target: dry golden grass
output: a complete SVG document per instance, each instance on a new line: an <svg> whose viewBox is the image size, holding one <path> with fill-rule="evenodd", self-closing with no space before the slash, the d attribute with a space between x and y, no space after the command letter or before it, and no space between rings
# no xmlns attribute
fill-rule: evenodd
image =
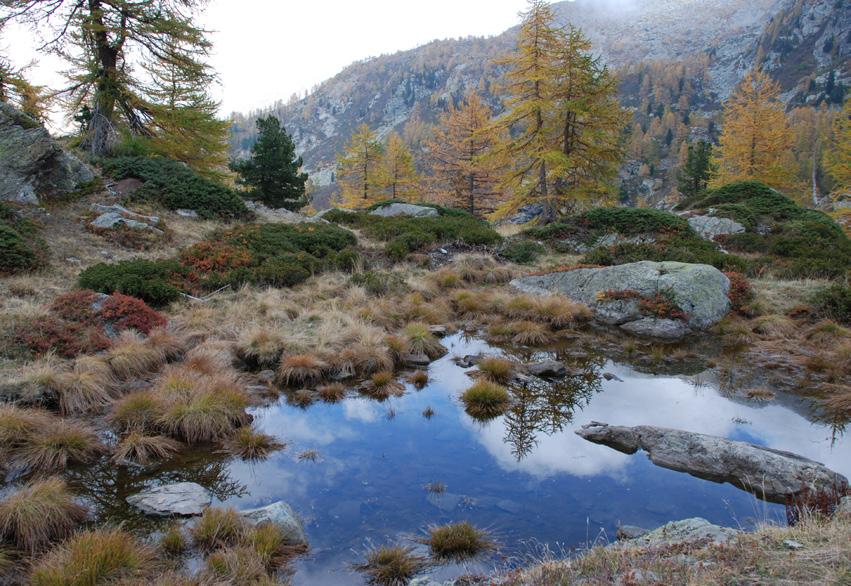
<svg viewBox="0 0 851 586"><path fill-rule="evenodd" d="M81 415L103 409L110 403L117 384L110 365L106 360L95 356L83 356L75 360L71 371L57 374L53 381L54 389L58 392L60 412L64 415Z"/></svg>
<svg viewBox="0 0 851 586"><path fill-rule="evenodd" d="M113 462L120 465L131 463L145 466L155 461L168 460L180 451L181 444L167 437L146 435L142 432L134 431L121 438L115 448L112 458Z"/></svg>
<svg viewBox="0 0 851 586"><path fill-rule="evenodd" d="M543 346L553 341L553 336L543 324L531 321L516 321L510 323L506 326L511 333L511 341L516 344L524 346Z"/></svg>
<svg viewBox="0 0 851 586"><path fill-rule="evenodd" d="M461 400L465 406L465 410L471 417L482 420L491 419L503 414L508 409L510 402L510 395L506 388L493 382L483 379L476 382L461 395Z"/></svg>
<svg viewBox="0 0 851 586"><path fill-rule="evenodd" d="M505 384L510 381L517 366L513 361L503 358L488 356L479 361L478 366L479 371L488 379L499 384Z"/></svg>
<svg viewBox="0 0 851 586"><path fill-rule="evenodd" d="M283 336L280 332L261 326L252 326L241 333L236 344L236 355L251 368L274 368L278 363L286 344Z"/></svg>
<svg viewBox="0 0 851 586"><path fill-rule="evenodd" d="M138 391L127 395L115 401L112 405L107 420L114 429L120 433L137 432L149 432L154 431L163 411L163 406L160 400L150 391Z"/></svg>
<svg viewBox="0 0 851 586"><path fill-rule="evenodd" d="M316 356L311 354L298 354L300 355L287 356L282 359L277 372L278 380L281 384L288 386L296 386L309 385L318 383L323 379L328 368L328 364Z"/></svg>
<svg viewBox="0 0 851 586"><path fill-rule="evenodd" d="M221 548L237 546L242 542L249 529L247 522L233 508L218 508L212 507L207 509L191 528L191 534L196 546L205 551L211 551Z"/></svg>
<svg viewBox="0 0 851 586"><path fill-rule="evenodd" d="M405 326L402 333L408 343L409 351L416 354L423 354L432 359L436 359L446 354L447 350L431 332L427 324L419 322L412 322Z"/></svg>
<svg viewBox="0 0 851 586"><path fill-rule="evenodd" d="M65 419L47 418L42 426L27 436L25 440L12 451L11 458L17 465L31 472L44 473L60 472L72 464L87 464L92 462L103 453L104 449L95 431L90 427L80 422Z"/></svg>
<svg viewBox="0 0 851 586"><path fill-rule="evenodd" d="M484 552L495 548L495 544L484 531L477 528L468 522L458 523L431 527L428 531L428 537L425 541L428 545L433 556L438 559L459 561L472 558Z"/></svg>
<svg viewBox="0 0 851 586"><path fill-rule="evenodd" d="M340 383L332 383L330 384L324 385L317 388L317 393L322 400L327 403L335 403L344 399L346 395L346 387Z"/></svg>
<svg viewBox="0 0 851 586"><path fill-rule="evenodd" d="M366 551L365 561L354 566L355 570L363 574L367 579L369 583L378 586L404 586L409 584L410 580L430 566L426 557L414 553L413 546L383 546Z"/></svg>
<svg viewBox="0 0 851 586"><path fill-rule="evenodd" d="M225 450L229 453L245 460L253 461L262 460L268 457L270 453L284 448L285 444L279 441L273 436L259 432L252 427L247 425L238 429L224 443Z"/></svg>
<svg viewBox="0 0 851 586"><path fill-rule="evenodd" d="M64 481L58 478L49 478L26 485L0 501L0 534L6 542L11 542L17 548L32 555L42 550L51 543L66 538L87 518L87 509L75 501Z"/></svg>
<svg viewBox="0 0 851 586"><path fill-rule="evenodd" d="M201 577L202 583L218 585L240 585L265 586L279 583L267 574L265 561L252 547L238 546L224 549L212 553L207 559Z"/></svg>
<svg viewBox="0 0 851 586"><path fill-rule="evenodd" d="M417 388L422 389L427 385L429 381L428 373L422 370L418 370L410 375L407 380Z"/></svg>
<svg viewBox="0 0 851 586"><path fill-rule="evenodd" d="M404 392L404 386L395 379L395 374L391 371L381 371L373 374L365 388L365 392L370 396L379 399L385 399L391 396L401 396Z"/></svg>
<svg viewBox="0 0 851 586"><path fill-rule="evenodd" d="M106 354L106 359L116 376L124 380L140 377L159 370L165 364L165 356L161 351L146 342L140 335L128 330L122 333Z"/></svg>

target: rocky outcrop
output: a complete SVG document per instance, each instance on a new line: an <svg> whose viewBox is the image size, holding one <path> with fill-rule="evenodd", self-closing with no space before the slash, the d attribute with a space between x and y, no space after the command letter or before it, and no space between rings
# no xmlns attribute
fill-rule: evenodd
<svg viewBox="0 0 851 586"><path fill-rule="evenodd" d="M45 128L35 120L5 103L0 103L0 200L38 206L40 197L66 194L93 180L95 176L91 169L74 156L64 151L50 136Z"/></svg>
<svg viewBox="0 0 851 586"><path fill-rule="evenodd" d="M707 240L714 241L716 237L732 234L736 234L745 232L745 227L739 223L731 219L709 215L696 215L688 218L688 222L690 226L698 235Z"/></svg>
<svg viewBox="0 0 851 586"><path fill-rule="evenodd" d="M143 230L150 231L157 234L163 234L162 230L155 227L161 222L158 216L148 216L134 212L120 205L115 204L111 205L95 204L91 205L91 209L99 214L95 219L90 222L90 226L97 229L108 230L123 226L135 230Z"/></svg>
<svg viewBox="0 0 851 586"><path fill-rule="evenodd" d="M185 482L156 487L131 496L126 499L129 504L135 507L145 514L153 516L192 516L201 515L211 502L211 495L206 489L195 483Z"/></svg>
<svg viewBox="0 0 851 586"><path fill-rule="evenodd" d="M380 207L370 212L370 215L381 217L396 217L400 216L419 217L435 217L439 215L435 208L403 203L394 203Z"/></svg>
<svg viewBox="0 0 851 586"><path fill-rule="evenodd" d="M659 262L644 261L610 267L577 269L515 279L511 285L522 291L539 294L560 293L589 306L594 312L596 322L617 326L634 334L669 339L678 339L694 331L704 330L721 320L729 312L730 304L727 294L730 285L727 277L712 266L674 262Z"/></svg>
<svg viewBox="0 0 851 586"><path fill-rule="evenodd" d="M713 524L702 518L691 518L682 520L670 522L652 531L642 533L633 537L626 537L610 547L630 548L643 547L659 547L686 544L706 544L711 543L720 544L725 543L735 538L740 534L738 530Z"/></svg>
<svg viewBox="0 0 851 586"><path fill-rule="evenodd" d="M288 543L292 545L300 545L304 546L308 545L307 537L301 522L291 507L286 503L282 501L278 501L267 506L259 508L241 511L240 514L252 524L272 523L281 529Z"/></svg>
<svg viewBox="0 0 851 586"><path fill-rule="evenodd" d="M647 426L623 427L594 422L576 431L578 435L591 442L604 445L628 454L635 454L639 449L645 451L653 463L662 467L690 474L696 477L721 483L729 483L748 491L765 500L781 503L805 489L812 491L825 491L848 486L848 479L819 463L796 454L718 437L679 430Z"/></svg>

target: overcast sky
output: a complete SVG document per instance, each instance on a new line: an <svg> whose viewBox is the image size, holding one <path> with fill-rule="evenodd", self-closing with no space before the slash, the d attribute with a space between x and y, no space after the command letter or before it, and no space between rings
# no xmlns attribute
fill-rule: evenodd
<svg viewBox="0 0 851 586"><path fill-rule="evenodd" d="M222 85L213 92L222 102L221 112L244 111L269 105L277 99L287 100L293 93L301 93L335 74L348 64L368 57L412 48L436 39L473 35L480 36L495 35L520 22L517 15L526 5L525 0L335 0L212 0L200 20L211 31L214 48L212 63L220 75ZM35 59L39 62L29 75L34 82L55 87L61 84L62 63L55 58L36 54L37 39L27 30L13 28L5 32L2 47L18 66Z"/></svg>

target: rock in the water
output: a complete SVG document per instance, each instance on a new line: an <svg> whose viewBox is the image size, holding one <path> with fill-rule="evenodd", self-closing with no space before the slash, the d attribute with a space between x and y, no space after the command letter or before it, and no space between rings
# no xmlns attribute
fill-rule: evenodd
<svg viewBox="0 0 851 586"><path fill-rule="evenodd" d="M740 532L735 529L715 525L702 518L692 518L678 521L674 521L634 538L617 542L611 547L651 547L666 546L699 542L704 543L713 542L719 545L735 538Z"/></svg>
<svg viewBox="0 0 851 586"><path fill-rule="evenodd" d="M590 307L599 323L619 326L638 335L645 335L670 339L679 338L693 331L706 329L721 320L729 312L730 304L727 294L730 285L728 277L710 265L669 262L642 261L622 265L598 268L583 268L515 279L511 284L521 291L538 294L561 293ZM643 304L641 300L658 301L659 296L670 308L667 317L648 313L647 306L657 307L658 303Z"/></svg>
<svg viewBox="0 0 851 586"><path fill-rule="evenodd" d="M40 197L66 194L77 189L95 178L93 171L78 159L65 151L52 139L47 131L40 123L6 103L0 103L0 200L25 204L38 205Z"/></svg>
<svg viewBox="0 0 851 586"><path fill-rule="evenodd" d="M688 473L699 478L721 483L727 482L769 501L783 503L806 488L812 491L830 490L848 486L848 479L821 464L792 453L713 436L671 429L648 426L624 427L593 422L576 431L578 435L591 442L608 446L624 453L633 454L640 449L647 452L651 461L661 467Z"/></svg>
<svg viewBox="0 0 851 586"><path fill-rule="evenodd" d="M438 216L438 212L435 208L403 203L393 203L373 210L370 215L382 217L395 217L399 216L422 217L434 217Z"/></svg>
<svg viewBox="0 0 851 586"><path fill-rule="evenodd" d="M128 497L127 502L147 515L158 516L190 516L201 515L211 502L211 494L197 483L186 482L159 486Z"/></svg>
<svg viewBox="0 0 851 586"><path fill-rule="evenodd" d="M280 528L289 544L296 545L307 545L308 541L302 523L293 510L288 504L282 501L278 501L267 506L239 512L243 517L253 524L271 523Z"/></svg>
<svg viewBox="0 0 851 586"><path fill-rule="evenodd" d="M532 375L543 378L557 378L566 376L567 372L567 369L563 363L555 360L547 360L539 362L531 363L526 366L527 371Z"/></svg>

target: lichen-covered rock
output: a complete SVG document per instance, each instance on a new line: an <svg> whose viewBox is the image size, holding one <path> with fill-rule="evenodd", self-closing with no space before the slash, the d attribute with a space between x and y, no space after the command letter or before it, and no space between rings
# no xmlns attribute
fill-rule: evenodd
<svg viewBox="0 0 851 586"><path fill-rule="evenodd" d="M643 261L610 267L577 269L515 279L511 284L519 290L537 294L560 293L589 306L593 311L597 322L620 327L635 334L670 339L680 338L691 332L708 328L722 319L731 308L727 294L730 284L728 278L714 267L708 265L673 262L659 262ZM670 315L660 314L657 307L660 299L667 305Z"/></svg>
<svg viewBox="0 0 851 586"><path fill-rule="evenodd" d="M211 494L199 484L188 482L184 482L159 486L128 497L127 502L145 514L153 516L192 516L201 515L211 502Z"/></svg>
<svg viewBox="0 0 851 586"><path fill-rule="evenodd" d="M639 449L646 452L653 463L662 467L690 474L696 477L721 483L729 483L771 502L783 503L805 489L815 492L841 489L848 486L848 479L821 464L793 453L714 436L673 429L648 426L625 427L593 422L575 431L579 436L591 442L607 446L624 453L635 454Z"/></svg>
<svg viewBox="0 0 851 586"><path fill-rule="evenodd" d="M286 503L282 501L278 501L267 506L259 508L241 511L240 514L252 524L270 523L276 525L283 533L289 544L296 545L308 545L308 541L302 524L298 517L290 506Z"/></svg>
<svg viewBox="0 0 851 586"><path fill-rule="evenodd" d="M95 178L93 171L78 159L65 151L52 139L46 129L35 120L5 103L0 103L0 200L38 206L40 197L70 193Z"/></svg>
<svg viewBox="0 0 851 586"><path fill-rule="evenodd" d="M652 531L646 532L635 537L624 539L611 546L614 547L623 548L646 547L658 547L684 544L709 543L721 544L737 537L741 531L732 528L715 525L704 519L699 517L670 522Z"/></svg>
<svg viewBox="0 0 851 586"><path fill-rule="evenodd" d="M434 217L438 216L438 211L434 208L403 203L393 203L388 205L380 207L370 212L370 215L381 217L395 217L399 216L422 217Z"/></svg>
<svg viewBox="0 0 851 586"><path fill-rule="evenodd" d="M745 227L732 219L707 215L698 215L688 218L688 222L691 228L703 238L707 240L714 241L716 237L725 235L741 233L745 232Z"/></svg>

